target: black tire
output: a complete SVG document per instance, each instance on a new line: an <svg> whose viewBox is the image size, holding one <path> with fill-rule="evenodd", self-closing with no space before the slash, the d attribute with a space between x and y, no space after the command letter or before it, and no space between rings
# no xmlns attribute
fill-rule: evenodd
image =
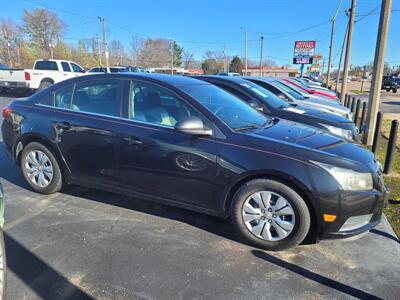
<svg viewBox="0 0 400 300"><path fill-rule="evenodd" d="M392 91L393 93L397 93L397 89L393 89Z"/></svg>
<svg viewBox="0 0 400 300"><path fill-rule="evenodd" d="M62 189L63 183L62 175L61 170L59 164L57 160L53 154L48 148L41 144L37 142L32 142L25 146L22 152L20 159L20 165L22 174L26 181L32 189L36 192L43 194L51 194L59 191ZM48 185L44 187L40 187L31 182L27 174L26 165L25 163L27 155L33 150L39 150L46 154L51 162L53 169L53 175L52 179Z"/></svg>
<svg viewBox="0 0 400 300"><path fill-rule="evenodd" d="M256 179L245 183L239 188L233 197L231 204L231 217L234 226L243 237L251 244L263 249L273 251L285 250L300 244L305 238L310 229L311 219L309 210L306 203L299 194L290 187L278 181L265 179ZM291 205L295 214L295 223L291 233L284 239L277 241L270 241L262 239L252 234L246 226L242 216L242 209L247 198L258 191L270 191L278 194L284 197Z"/></svg>
<svg viewBox="0 0 400 300"><path fill-rule="evenodd" d="M37 90L39 91L49 87L53 85L54 83L52 81L48 80L45 80L41 81L41 82Z"/></svg>
<svg viewBox="0 0 400 300"><path fill-rule="evenodd" d="M390 89L386 89L387 92L390 92Z"/></svg>

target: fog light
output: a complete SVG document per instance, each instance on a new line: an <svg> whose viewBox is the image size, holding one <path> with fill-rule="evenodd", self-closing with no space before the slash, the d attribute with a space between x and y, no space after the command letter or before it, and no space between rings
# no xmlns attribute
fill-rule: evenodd
<svg viewBox="0 0 400 300"><path fill-rule="evenodd" d="M348 218L341 228L340 228L339 232L349 231L354 230L363 226L369 223L373 215L374 214L366 214L368 215L355 216Z"/></svg>

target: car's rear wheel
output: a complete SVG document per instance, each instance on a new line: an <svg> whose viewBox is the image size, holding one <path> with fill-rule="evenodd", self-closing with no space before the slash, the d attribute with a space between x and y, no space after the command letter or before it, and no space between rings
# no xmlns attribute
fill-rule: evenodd
<svg viewBox="0 0 400 300"><path fill-rule="evenodd" d="M235 194L232 200L231 209L231 215L233 223L236 228L248 242L263 249L275 251L287 249L295 246L301 243L304 239L309 231L311 222L310 215L307 205L300 195L290 187L278 181L265 179L256 179L248 182L241 186Z"/></svg>
<svg viewBox="0 0 400 300"><path fill-rule="evenodd" d="M31 142L23 150L21 155L20 162L22 173L27 182L34 191L44 194L50 194L61 190L62 186L62 176L59 164L53 154L48 148L41 144L36 142Z"/></svg>

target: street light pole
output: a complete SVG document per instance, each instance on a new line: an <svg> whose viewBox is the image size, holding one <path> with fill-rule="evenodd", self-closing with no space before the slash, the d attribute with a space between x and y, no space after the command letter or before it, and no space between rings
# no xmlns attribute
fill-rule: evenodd
<svg viewBox="0 0 400 300"><path fill-rule="evenodd" d="M109 65L109 55L107 46L106 31L106 22L104 17L99 17L99 20L102 22L103 38L104 51L105 55L106 67L110 66Z"/></svg>
<svg viewBox="0 0 400 300"><path fill-rule="evenodd" d="M259 71L259 75L262 76L262 68L263 52L263 42L264 38L265 37L261 36L260 41L261 45L260 50L260 58Z"/></svg>

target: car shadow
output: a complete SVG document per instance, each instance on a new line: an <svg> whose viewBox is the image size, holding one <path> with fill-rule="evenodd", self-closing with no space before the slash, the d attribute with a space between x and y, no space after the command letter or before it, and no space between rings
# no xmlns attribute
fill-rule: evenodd
<svg viewBox="0 0 400 300"><path fill-rule="evenodd" d="M386 102L382 102L383 104L392 105L396 105L400 106L400 101L384 101Z"/></svg>
<svg viewBox="0 0 400 300"><path fill-rule="evenodd" d="M251 253L256 257L264 260L268 262L284 269L290 271L303 277L323 285L336 290L345 294L355 297L359 299L382 299L380 298L356 288L350 286L337 281L318 274L314 272L304 268L300 266L286 261L271 255L263 251L257 250L252 250Z"/></svg>
<svg viewBox="0 0 400 300"><path fill-rule="evenodd" d="M7 269L10 270L33 291L42 299L94 299L94 298L69 281L69 280L27 249L5 231L4 235L7 263Z"/></svg>

